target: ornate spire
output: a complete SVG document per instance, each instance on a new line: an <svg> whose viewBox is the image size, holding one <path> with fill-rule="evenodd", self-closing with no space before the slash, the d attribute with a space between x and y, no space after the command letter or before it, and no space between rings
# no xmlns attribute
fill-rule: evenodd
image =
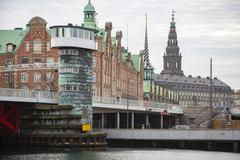
<svg viewBox="0 0 240 160"><path fill-rule="evenodd" d="M173 8L172 13L172 22L170 23L171 25L171 27L175 27L175 20L174 22L175 18L176 17L174 17L176 12Z"/></svg>
<svg viewBox="0 0 240 160"><path fill-rule="evenodd" d="M148 43L147 27L147 14L145 14L145 37L144 52L144 62L145 66L149 66L150 64L149 58Z"/></svg>
<svg viewBox="0 0 240 160"><path fill-rule="evenodd" d="M183 75L183 72L181 68L181 59L182 57L179 51L180 50L178 44L176 29L175 22L175 17L174 17L176 12L173 9L172 14L172 16L170 26L170 30L169 32L167 45L166 49L166 53L164 53L164 70L161 72L164 74L181 75Z"/></svg>

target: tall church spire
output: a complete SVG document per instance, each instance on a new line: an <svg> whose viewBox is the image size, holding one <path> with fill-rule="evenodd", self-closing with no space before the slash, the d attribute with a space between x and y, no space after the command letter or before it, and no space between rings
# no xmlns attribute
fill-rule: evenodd
<svg viewBox="0 0 240 160"><path fill-rule="evenodd" d="M145 36L144 51L144 64L145 66L149 66L150 64L149 58L148 43L147 27L147 14L145 14Z"/></svg>
<svg viewBox="0 0 240 160"><path fill-rule="evenodd" d="M173 9L172 14L172 20L170 24L170 29L168 37L167 47L166 48L166 52L163 57L164 59L164 63L163 67L164 69L162 72L162 74L181 75L180 76L184 75L181 67L182 61L181 63L182 58L181 54L179 51L177 36L175 22L175 12Z"/></svg>

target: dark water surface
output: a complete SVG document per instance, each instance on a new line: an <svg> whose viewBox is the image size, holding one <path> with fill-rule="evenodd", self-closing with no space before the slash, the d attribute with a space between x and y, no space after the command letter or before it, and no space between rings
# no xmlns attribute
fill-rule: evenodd
<svg viewBox="0 0 240 160"><path fill-rule="evenodd" d="M22 151L20 150L16 151L10 150L5 151L1 150L0 159L3 160L240 160L240 154L236 153L222 152L207 151L187 150L165 149L144 149L122 148L109 148L105 151L84 151L77 149L68 149L54 150L42 149L33 151L30 149Z"/></svg>

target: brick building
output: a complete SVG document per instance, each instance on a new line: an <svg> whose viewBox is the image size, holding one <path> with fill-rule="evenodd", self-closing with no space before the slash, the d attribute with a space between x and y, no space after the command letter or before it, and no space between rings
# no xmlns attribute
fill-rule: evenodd
<svg viewBox="0 0 240 160"><path fill-rule="evenodd" d="M39 90L43 90L58 91L58 85L57 81L58 77L57 71L54 66L58 59L58 51L55 49L51 49L51 45L50 43L51 37L49 31L46 27L47 23L45 20L40 17L33 17L26 26L25 30L24 28L16 28L13 30L0 30L0 72L0 86L1 88L5 87L22 89Z"/></svg>

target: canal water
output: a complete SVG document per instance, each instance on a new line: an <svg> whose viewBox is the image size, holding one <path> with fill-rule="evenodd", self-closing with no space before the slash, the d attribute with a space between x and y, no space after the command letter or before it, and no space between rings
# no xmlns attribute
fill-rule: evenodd
<svg viewBox="0 0 240 160"><path fill-rule="evenodd" d="M121 148L109 148L104 151L83 151L76 149L71 149L51 150L41 150L43 149L31 151L33 150L29 149L28 151L24 150L23 152L20 150L16 151L12 151L8 150L5 152L1 151L0 160L240 160L240 154L236 153L224 152L204 151L190 150L163 149L143 149Z"/></svg>

